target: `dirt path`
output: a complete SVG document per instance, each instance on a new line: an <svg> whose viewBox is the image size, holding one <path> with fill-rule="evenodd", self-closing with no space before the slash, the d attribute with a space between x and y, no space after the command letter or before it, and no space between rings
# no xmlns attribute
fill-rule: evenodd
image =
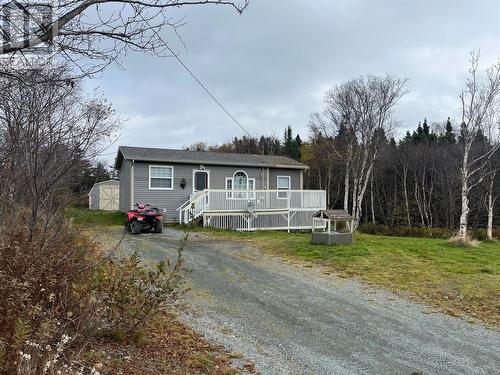
<svg viewBox="0 0 500 375"><path fill-rule="evenodd" d="M286 264L279 260L264 256L257 250L238 243L216 241L203 234L196 233L191 236L185 251L186 264L193 271L188 274L189 283L193 290L186 297L195 313L184 318L187 322L210 339L223 344L230 350L243 353L255 363L258 370L265 374L385 374L500 374L500 333L489 329L438 313L433 313L430 308L403 299L393 294L367 287L357 282L324 275L317 270ZM161 235L126 236L123 246L129 251L136 250L149 260L159 260L174 254L181 233L167 228Z"/></svg>

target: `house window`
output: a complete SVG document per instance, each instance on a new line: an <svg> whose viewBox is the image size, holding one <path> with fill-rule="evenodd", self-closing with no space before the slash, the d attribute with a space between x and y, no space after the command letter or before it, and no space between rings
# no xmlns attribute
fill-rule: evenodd
<svg viewBox="0 0 500 375"><path fill-rule="evenodd" d="M277 176L277 188L278 192L277 197L280 199L284 199L288 198L288 193L287 191L291 189L291 180L290 176ZM279 191L282 190L284 191Z"/></svg>
<svg viewBox="0 0 500 375"><path fill-rule="evenodd" d="M149 165L149 188L152 189L165 190L169 190L173 189L173 166L157 166Z"/></svg>
<svg viewBox="0 0 500 375"><path fill-rule="evenodd" d="M246 171L239 171L235 172L232 178L226 178L226 190L233 190L226 192L226 197L229 199L255 199L255 192L248 192L248 190L255 190L255 178L248 178Z"/></svg>
<svg viewBox="0 0 500 375"><path fill-rule="evenodd" d="M233 181L232 178L226 177L226 181L225 179L226 185L226 190L232 190ZM228 199L232 199L232 193L231 191L227 191L226 194L226 198Z"/></svg>
<svg viewBox="0 0 500 375"><path fill-rule="evenodd" d="M236 190L247 190L248 188L248 177L245 171L237 171L233 176L233 189Z"/></svg>
<svg viewBox="0 0 500 375"><path fill-rule="evenodd" d="M249 180L248 178L248 190L252 191L255 190L255 180L254 178L250 178ZM249 192L248 194L248 198L251 199L255 199L255 192Z"/></svg>

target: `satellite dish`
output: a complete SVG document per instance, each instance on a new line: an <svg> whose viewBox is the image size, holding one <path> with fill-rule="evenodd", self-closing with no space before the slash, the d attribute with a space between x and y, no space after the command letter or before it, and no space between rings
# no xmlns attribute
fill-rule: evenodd
<svg viewBox="0 0 500 375"><path fill-rule="evenodd" d="M253 201L248 201L247 204L247 210L249 213L253 213L255 210L255 202Z"/></svg>

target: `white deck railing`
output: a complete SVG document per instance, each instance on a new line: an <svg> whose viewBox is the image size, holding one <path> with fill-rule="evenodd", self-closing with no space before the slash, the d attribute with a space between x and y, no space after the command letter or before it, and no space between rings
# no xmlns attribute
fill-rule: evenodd
<svg viewBox="0 0 500 375"><path fill-rule="evenodd" d="M310 211L322 209L326 208L326 192L318 190L254 190L248 191L226 190L217 190L211 189L206 191L207 199L205 209L206 212L231 212L288 211Z"/></svg>
<svg viewBox="0 0 500 375"><path fill-rule="evenodd" d="M199 217L204 213L206 209L207 197L207 192L205 191L195 193L188 201L187 201L177 209L179 212L179 223L187 224Z"/></svg>
<svg viewBox="0 0 500 375"><path fill-rule="evenodd" d="M178 208L179 212L179 222L187 224L198 218L203 217L205 225L228 229L246 230L267 229L310 229L313 225L312 216L314 212L326 208L326 192L318 190L218 190L210 189L194 194L191 198Z"/></svg>

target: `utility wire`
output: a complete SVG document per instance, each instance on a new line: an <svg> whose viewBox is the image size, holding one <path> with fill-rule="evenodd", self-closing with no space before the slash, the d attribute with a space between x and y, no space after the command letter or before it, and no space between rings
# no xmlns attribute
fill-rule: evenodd
<svg viewBox="0 0 500 375"><path fill-rule="evenodd" d="M183 67L192 77L203 89L212 99L231 119L251 138L253 137L238 120L226 109L223 105L211 92L202 82L188 67L170 47L160 36L158 33L140 13L139 14L143 20L150 28L158 38L162 41L164 45L177 60Z"/></svg>
<svg viewBox="0 0 500 375"><path fill-rule="evenodd" d="M177 60L194 79L214 101L240 128L251 138L253 137L238 120L224 107L221 103L209 90L195 75L178 56L178 55L173 52L171 48L167 45L167 47L169 50Z"/></svg>

